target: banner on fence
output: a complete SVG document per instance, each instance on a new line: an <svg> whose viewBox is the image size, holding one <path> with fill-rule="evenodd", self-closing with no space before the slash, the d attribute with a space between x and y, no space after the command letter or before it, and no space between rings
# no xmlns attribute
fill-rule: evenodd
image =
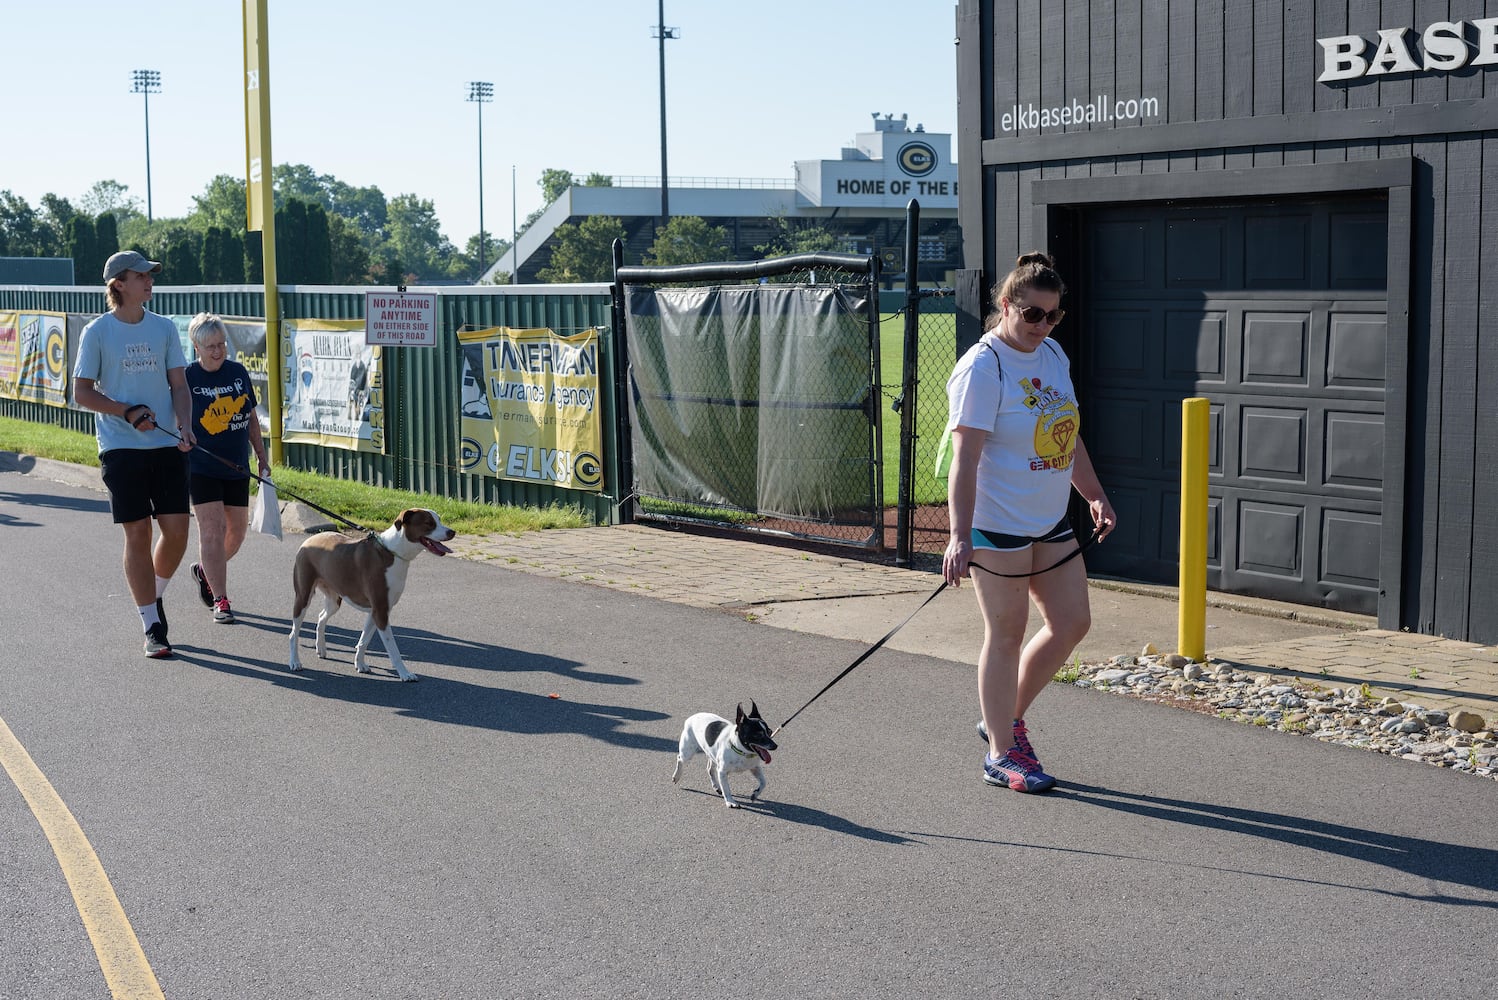
<svg viewBox="0 0 1498 1000"><path fill-rule="evenodd" d="M384 402L380 347L366 345L363 320L287 319L284 324L290 349L287 355L288 379L285 389L284 441L332 447L361 452L384 453Z"/></svg>
<svg viewBox="0 0 1498 1000"><path fill-rule="evenodd" d="M463 358L460 424L460 455L464 471L510 480L596 492L603 490L602 435L599 407L599 330L563 335L548 329L491 328L458 333Z"/></svg>
<svg viewBox="0 0 1498 1000"><path fill-rule="evenodd" d="M67 406L68 372L67 314L52 312L0 312L0 396L60 407Z"/></svg>

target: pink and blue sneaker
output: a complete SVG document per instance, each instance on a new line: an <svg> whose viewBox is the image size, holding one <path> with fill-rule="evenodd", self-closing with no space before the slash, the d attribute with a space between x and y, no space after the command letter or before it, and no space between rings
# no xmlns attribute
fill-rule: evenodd
<svg viewBox="0 0 1498 1000"><path fill-rule="evenodd" d="M1017 748L1012 748L1001 757L996 759L990 754L985 754L983 781L994 786L1006 785L1013 790L1023 792L1042 792L1051 789L1056 783L1055 779L1042 771L1038 762L1018 752Z"/></svg>

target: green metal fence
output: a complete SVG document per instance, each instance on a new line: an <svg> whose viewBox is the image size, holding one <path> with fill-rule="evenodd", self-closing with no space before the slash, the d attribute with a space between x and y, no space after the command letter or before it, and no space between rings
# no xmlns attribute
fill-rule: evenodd
<svg viewBox="0 0 1498 1000"><path fill-rule="evenodd" d="M547 328L564 335L599 327L600 422L607 442L615 425L610 297L607 285L477 287L420 289L438 295L437 340L436 347L385 347L382 351L387 409L386 454L368 454L309 444L285 444L284 459L291 467L367 484L480 502L536 506L557 505L579 508L598 525L617 522L618 473L616 449L605 447L603 492L597 493L499 479L463 472L458 453L461 361L456 335L461 330L494 327ZM264 291L251 285L180 288L158 287L150 307L163 315L188 315L203 311L244 318L264 318ZM366 289L285 286L278 296L283 319L363 319ZM103 289L0 286L0 310L97 314L105 308ZM0 414L93 433L93 413L0 398Z"/></svg>

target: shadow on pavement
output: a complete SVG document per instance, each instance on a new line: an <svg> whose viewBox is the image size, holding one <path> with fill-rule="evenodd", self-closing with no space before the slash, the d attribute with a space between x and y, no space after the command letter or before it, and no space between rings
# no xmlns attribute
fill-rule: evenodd
<svg viewBox="0 0 1498 1000"><path fill-rule="evenodd" d="M784 821L824 829L830 832L849 835L874 842L897 845L920 845L921 842L895 833L864 826L825 811L790 803L749 799L747 790L733 793L744 812L765 815ZM721 796L717 793L706 789L688 788L684 791L710 797L719 808L724 808ZM747 789L753 790L753 779L746 776L743 780Z"/></svg>
<svg viewBox="0 0 1498 1000"><path fill-rule="evenodd" d="M1462 885L1498 896L1498 850L1400 836L1285 814L1129 792L1069 782L1056 788L1052 795L1150 818L1258 837L1388 867L1418 877ZM1380 888L1373 884L1346 887L1419 901L1498 909L1498 898L1485 900L1458 897L1440 893L1421 894Z"/></svg>
<svg viewBox="0 0 1498 1000"><path fill-rule="evenodd" d="M66 497L48 494L20 494L8 492L0 492L0 503L11 503L18 506L43 507L83 512L106 513L110 511L109 501L102 499ZM15 520L8 515L0 514L0 523L9 523L13 526L37 526L35 522L24 522Z"/></svg>
<svg viewBox="0 0 1498 1000"><path fill-rule="evenodd" d="M320 697L388 709L398 715L441 723L527 735L578 734L626 749L659 753L676 751L675 741L623 730L628 725L661 721L670 717L663 713L607 704L583 702L476 684L420 673L423 662L491 670L500 662L506 670L552 673L569 680L591 683L638 683L634 679L584 672L574 662L497 647L431 637L426 633L396 629L403 652L422 680L413 684L398 683L383 654L371 655L372 674L358 675L353 668L352 646L358 634L329 628L329 660L317 660L309 635L304 633L303 670L292 673L284 662L224 653L186 644L174 644L175 658L184 663L271 684ZM250 627L279 633L284 642L290 623L261 618ZM334 641L337 632L346 645L339 647Z"/></svg>

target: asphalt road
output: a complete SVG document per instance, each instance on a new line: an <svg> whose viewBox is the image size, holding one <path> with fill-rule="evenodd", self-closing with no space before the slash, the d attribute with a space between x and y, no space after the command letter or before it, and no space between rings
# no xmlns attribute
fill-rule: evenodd
<svg viewBox="0 0 1498 1000"><path fill-rule="evenodd" d="M352 673L353 612L335 617L330 661L303 647L304 673L285 671L293 541L252 536L231 569L238 626L212 624L183 565L167 596L176 660L147 661L120 568L120 537L101 494L6 471L0 482L0 715L70 809L94 850L167 998L1021 997L1476 996L1492 990L1492 934L1498 927L1498 783L1058 685L1031 710L1031 732L1060 788L1033 798L981 783L971 667L909 653L881 651L782 732L765 802L733 812L712 796L697 762L678 788L668 781L683 718L755 699L771 721L783 720L865 647L486 563L421 556L394 619L403 654L422 682L398 684L377 647L371 677ZM0 770L0 997L17 1000L111 996L59 864L27 802Z"/></svg>

